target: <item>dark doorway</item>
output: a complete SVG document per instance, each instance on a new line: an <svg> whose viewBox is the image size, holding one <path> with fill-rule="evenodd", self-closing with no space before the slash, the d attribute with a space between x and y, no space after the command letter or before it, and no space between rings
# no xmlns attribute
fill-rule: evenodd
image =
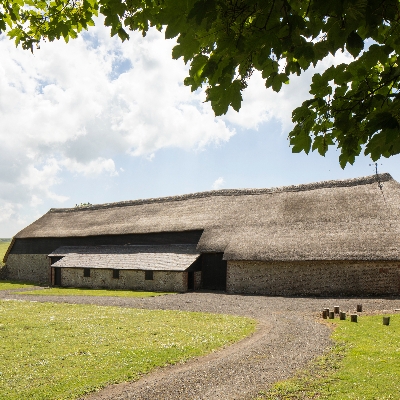
<svg viewBox="0 0 400 400"><path fill-rule="evenodd" d="M59 267L54 267L54 285L57 286L61 286L61 268Z"/></svg>
<svg viewBox="0 0 400 400"><path fill-rule="evenodd" d="M223 253L203 253L202 256L202 285L203 289L214 290L219 290L226 291L226 284L227 262L223 260Z"/></svg>
<svg viewBox="0 0 400 400"><path fill-rule="evenodd" d="M194 271L189 271L188 274L188 290L194 290Z"/></svg>

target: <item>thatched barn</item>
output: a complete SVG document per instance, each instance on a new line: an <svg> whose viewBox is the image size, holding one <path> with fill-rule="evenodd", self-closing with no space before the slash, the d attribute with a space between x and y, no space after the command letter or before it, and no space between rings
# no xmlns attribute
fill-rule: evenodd
<svg viewBox="0 0 400 400"><path fill-rule="evenodd" d="M225 290L231 293L253 293L273 295L365 295L400 294L400 186L388 173L361 178L268 189L221 190L170 197L120 202L67 209L52 209L16 235L5 258L8 277L58 285L184 291L201 287L206 290Z"/></svg>

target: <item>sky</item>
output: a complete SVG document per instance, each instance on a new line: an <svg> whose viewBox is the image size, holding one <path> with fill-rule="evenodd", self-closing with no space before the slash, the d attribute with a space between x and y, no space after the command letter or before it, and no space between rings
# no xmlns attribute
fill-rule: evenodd
<svg viewBox="0 0 400 400"><path fill-rule="evenodd" d="M338 160L339 152L333 147L324 158L315 152L308 155L292 153L286 136L292 127L291 111L311 96L308 92L312 74L334 63L347 62L349 55L340 53L321 62L316 68L296 77L278 93L266 88L260 74L254 73L243 95L242 107L239 113L232 110L216 119L202 89L192 93L183 83L189 67L181 60L172 60L171 53L175 40L164 40L164 34L152 29L144 39L139 33L133 32L129 41L123 43L112 37L99 19L94 27L67 44L62 41L42 44L33 54L15 46L6 36L0 34L0 238L9 238L52 208L71 207L81 203L95 204L173 195L228 188L267 188L335 179L352 178L374 174L375 168L369 157L359 156L354 165L341 170ZM399 155L378 161L379 172L388 172L400 182Z"/></svg>

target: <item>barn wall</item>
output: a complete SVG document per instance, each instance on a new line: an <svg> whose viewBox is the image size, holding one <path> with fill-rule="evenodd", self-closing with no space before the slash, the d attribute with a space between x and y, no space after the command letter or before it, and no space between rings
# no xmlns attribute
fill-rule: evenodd
<svg viewBox="0 0 400 400"><path fill-rule="evenodd" d="M6 264L7 272L7 279L28 281L36 283L43 283L50 284L50 267L48 255L38 254L9 254Z"/></svg>
<svg viewBox="0 0 400 400"><path fill-rule="evenodd" d="M324 261L298 262L274 262L228 261L227 276L227 291L231 293L251 293L267 295L383 295L400 294L400 262L354 262L348 261L342 262Z"/></svg>
<svg viewBox="0 0 400 400"><path fill-rule="evenodd" d="M8 275L7 267L5 266L1 267L0 268L0 279L6 279Z"/></svg>
<svg viewBox="0 0 400 400"><path fill-rule="evenodd" d="M113 274L111 269L90 269L90 277L84 277L83 268L61 268L61 286L98 288L125 289L152 291L160 291L183 292L187 291L187 272L153 271L153 280L145 280L145 272L136 270L120 270L119 275L119 279L114 279Z"/></svg>

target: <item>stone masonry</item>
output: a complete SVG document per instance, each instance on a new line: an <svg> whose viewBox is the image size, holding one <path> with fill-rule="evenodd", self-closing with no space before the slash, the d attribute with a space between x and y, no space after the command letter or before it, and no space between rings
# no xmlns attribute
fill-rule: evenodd
<svg viewBox="0 0 400 400"><path fill-rule="evenodd" d="M400 294L400 262L379 261L381 262L340 261L268 262L254 261L228 261L227 272L227 293L250 293L268 295L387 295Z"/></svg>
<svg viewBox="0 0 400 400"><path fill-rule="evenodd" d="M38 283L50 284L50 262L48 256L43 254L9 254L6 264L7 270L7 279L28 281Z"/></svg>
<svg viewBox="0 0 400 400"><path fill-rule="evenodd" d="M84 277L84 272L83 268L61 268L61 285L69 287L83 287L98 288L123 289L153 291L160 291L183 292L187 291L187 272L159 271L153 271L153 280L145 280L145 271L139 270L119 270L119 279L113 278L113 271L110 269L100 269L96 268L90 269L90 277Z"/></svg>

